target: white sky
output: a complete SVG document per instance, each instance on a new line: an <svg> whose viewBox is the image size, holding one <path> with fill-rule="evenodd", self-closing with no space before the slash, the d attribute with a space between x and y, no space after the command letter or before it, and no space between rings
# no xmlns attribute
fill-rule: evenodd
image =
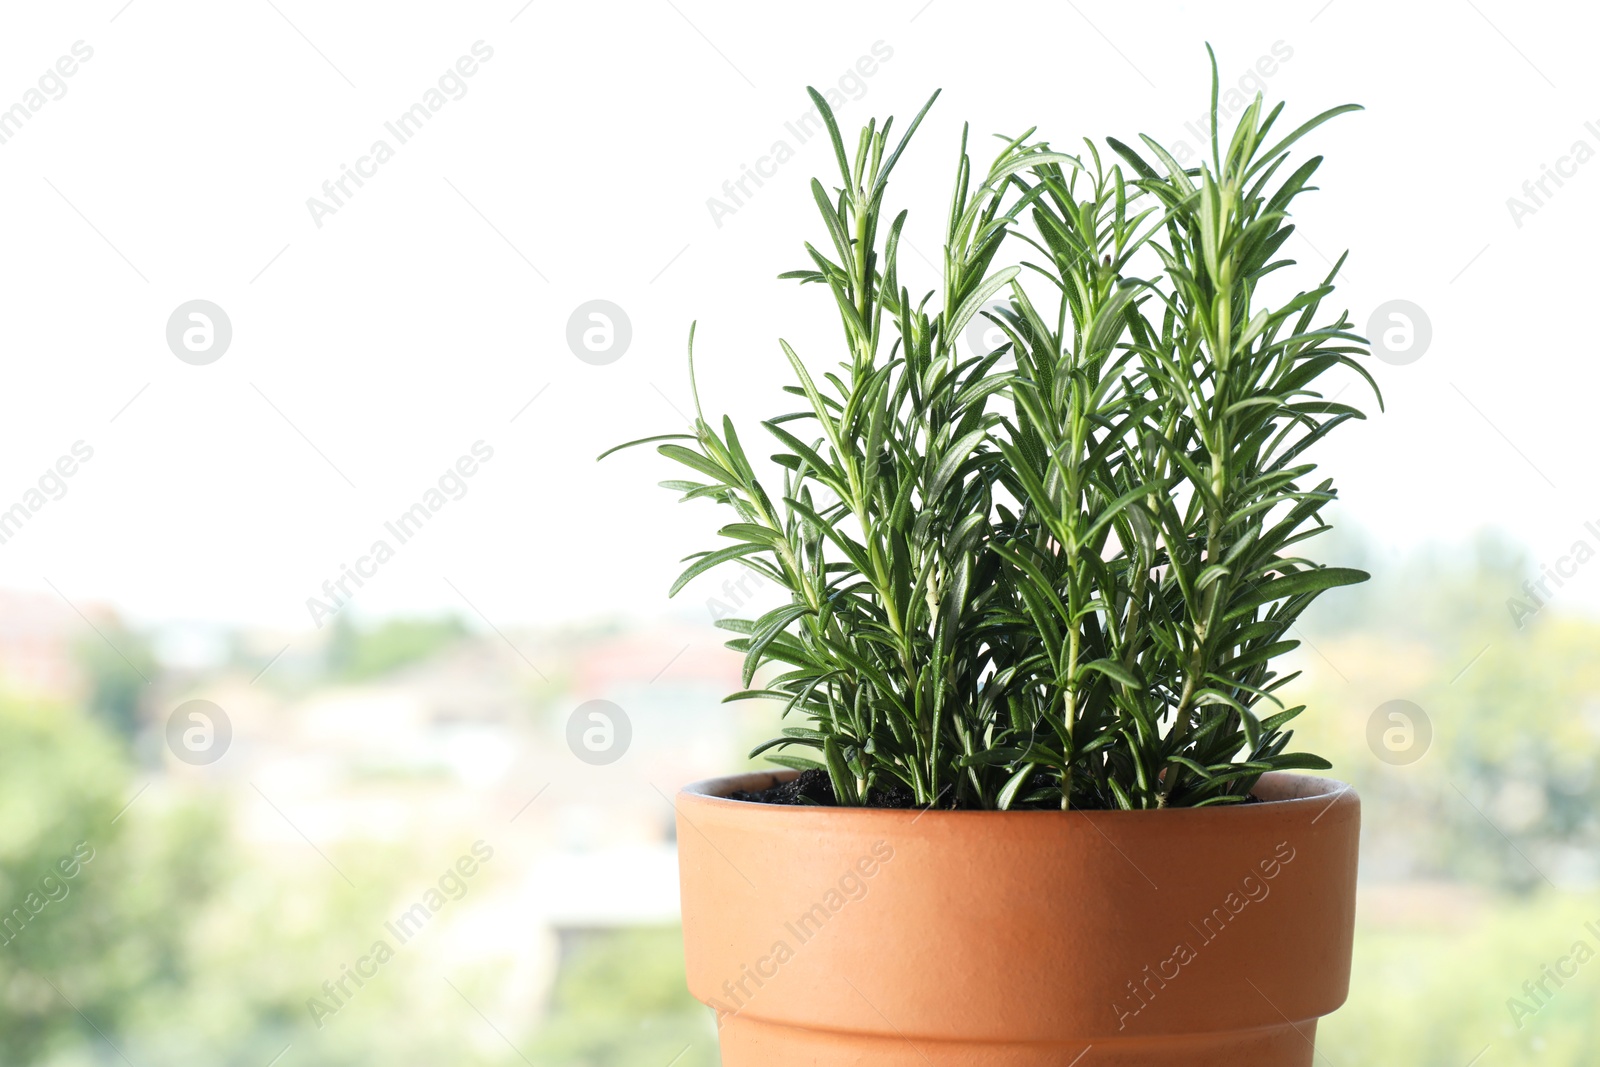
<svg viewBox="0 0 1600 1067"><path fill-rule="evenodd" d="M678 557L714 542L710 507L682 507L654 482L678 474L648 451L594 465L599 450L628 437L676 429L689 405L682 350L690 319L699 318L701 391L709 411L732 411L754 446L788 376L775 342L781 334L817 365L837 358L837 330L825 297L773 277L805 263L800 241L823 237L806 184L833 166L821 138L799 145L783 124L805 110L804 84L833 84L875 46L891 52L840 116L849 131L873 114L908 120L935 86L945 89L890 192L912 210L910 241L934 260L962 120L981 138L1031 125L1065 147L1084 134L1180 140L1206 104L1205 40L1216 46L1227 83L1278 47L1293 52L1266 81L1268 99L1288 98L1291 123L1348 100L1369 108L1321 130L1310 144L1328 157L1291 247L1310 275L1346 246L1354 251L1339 296L1358 324L1392 298L1416 302L1432 319L1432 348L1411 366L1375 365L1390 411L1321 451L1354 519L1392 545L1458 540L1494 524L1553 560L1600 515L1594 489L1596 342L1586 319L1594 294L1600 159L1582 164L1519 228L1505 202L1582 139L1600 150L1594 15L1577 7L1483 1L1405 5L1358 0L1168 5L1009 3L989 17L955 0L765 6L692 0L593 5L276 4L98 0L90 4L7 6L0 14L0 109L15 104L80 39L94 54L0 149L0 195L6 204L0 302L0 509L12 504L79 439L95 450L67 487L0 550L0 584L114 602L140 617L308 625L305 603L481 439L495 451L454 500L358 593L362 613L461 609L464 595L498 624L660 613ZM494 50L465 87L318 229L305 204L395 120L481 39ZM165 345L168 315L196 297L221 304L234 326L230 350L208 367L181 363ZM569 314L596 297L625 308L634 336L623 358L602 367L577 360L564 342ZM780 138L797 154L718 228L705 203ZM1582 573L1567 595L1599 600L1600 577ZM934 279L907 256L914 291Z"/></svg>

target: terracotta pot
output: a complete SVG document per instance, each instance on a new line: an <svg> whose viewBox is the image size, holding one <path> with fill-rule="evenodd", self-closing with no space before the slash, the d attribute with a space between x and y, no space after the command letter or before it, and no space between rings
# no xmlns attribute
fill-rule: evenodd
<svg viewBox="0 0 1600 1067"><path fill-rule="evenodd" d="M723 1067L814 1065L1041 1067L1306 1067L1313 1062L1316 1020L1340 1006L1347 996L1355 904L1359 801L1347 785L1291 773L1264 776L1252 805L1152 812L929 812L777 806L726 800L733 789L763 789L791 773L720 778L685 787L677 803L686 964L691 993L717 1011Z"/></svg>

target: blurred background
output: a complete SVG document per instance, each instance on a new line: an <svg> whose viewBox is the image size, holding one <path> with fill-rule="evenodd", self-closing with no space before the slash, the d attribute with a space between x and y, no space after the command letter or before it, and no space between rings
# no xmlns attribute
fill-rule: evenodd
<svg viewBox="0 0 1600 1067"><path fill-rule="evenodd" d="M417 1064L698 1067L717 1063L712 1019L683 990L671 796L686 781L735 770L774 726L770 710L718 702L739 680L713 621L770 605L776 592L735 568L665 598L679 558L711 544L714 517L652 484L676 475L647 450L593 464L612 443L682 427L692 406L682 347L695 318L701 401L750 427L783 405L779 335L818 365L838 350L827 302L774 279L821 237L806 184L833 164L804 118L806 83L830 91L848 133L874 115L908 116L943 88L890 193L912 211L905 271L913 291L935 284L942 216L964 121L977 144L1033 125L1065 149L1081 136L1150 134L1179 153L1198 151L1213 43L1225 93L1288 100L1288 123L1349 100L1369 108L1318 131L1307 150L1328 155L1291 247L1309 285L1348 247L1339 296L1371 337L1387 410L1329 440L1318 457L1343 493L1319 557L1372 571L1372 583L1327 595L1301 627L1298 745L1326 754L1364 797L1363 875L1352 1000L1320 1028L1319 1063L1440 1066L1592 1063L1600 1032L1600 523L1593 460L1595 341L1574 319L1594 291L1600 140L1594 14L1563 5L1470 0L1411 8L1362 0L1210 4L1015 3L1001 15L953 0L764 9L700 0L560 7L537 0L452 5L101 0L0 9L0 339L0 1066Z"/></svg>

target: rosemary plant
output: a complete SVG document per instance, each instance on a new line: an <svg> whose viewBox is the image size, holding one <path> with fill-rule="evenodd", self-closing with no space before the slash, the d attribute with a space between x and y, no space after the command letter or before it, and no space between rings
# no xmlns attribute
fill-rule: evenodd
<svg viewBox="0 0 1600 1067"><path fill-rule="evenodd" d="M744 658L744 689L728 699L773 699L800 721L755 751L788 768L825 771L837 803L994 808L1147 808L1241 802L1266 770L1328 767L1321 758L1287 751L1297 707L1283 707L1274 659L1294 648L1293 623L1321 591L1367 577L1292 554L1298 544L1326 528L1320 512L1336 493L1302 454L1333 428L1362 414L1315 391L1320 376L1342 364L1375 384L1355 357L1366 352L1346 316L1321 314L1335 274L1275 304L1261 283L1294 261L1277 257L1293 230L1287 211L1322 161L1316 156L1280 179L1291 145L1348 106L1322 113L1278 141L1269 138L1283 105L1264 113L1259 95L1225 144L1217 123L1217 78L1213 57L1211 160L1187 169L1147 136L1141 152L1108 138L1121 163L1109 165L1091 141L1082 157L1054 152L1030 130L1004 143L985 173L974 171L964 128L945 231L942 289L914 302L897 269L905 210L884 225L887 182L933 98L898 140L870 121L849 154L825 99L809 91L830 133L841 185L810 185L829 240L823 250L807 243L810 266L781 276L827 288L840 315L846 359L817 377L785 341L800 409L765 421L782 487L766 489L729 418L714 427L696 401L693 431L644 439L697 476L663 485L732 509L726 546L692 555L671 593L711 568L737 560L788 590L790 601L754 620L719 620ZM985 355L961 351L962 329L993 299L1007 343ZM1020 246L1029 258L1007 263L1000 252Z"/></svg>

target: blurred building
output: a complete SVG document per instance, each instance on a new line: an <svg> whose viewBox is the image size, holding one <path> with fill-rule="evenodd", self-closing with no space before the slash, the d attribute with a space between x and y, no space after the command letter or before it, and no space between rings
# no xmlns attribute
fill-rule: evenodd
<svg viewBox="0 0 1600 1067"><path fill-rule="evenodd" d="M28 591L0 590L0 678L15 691L69 701L83 696L88 683L75 652L82 641L96 638L90 623L103 627L115 621L116 615L107 605L86 601L77 605L88 621L57 595Z"/></svg>

